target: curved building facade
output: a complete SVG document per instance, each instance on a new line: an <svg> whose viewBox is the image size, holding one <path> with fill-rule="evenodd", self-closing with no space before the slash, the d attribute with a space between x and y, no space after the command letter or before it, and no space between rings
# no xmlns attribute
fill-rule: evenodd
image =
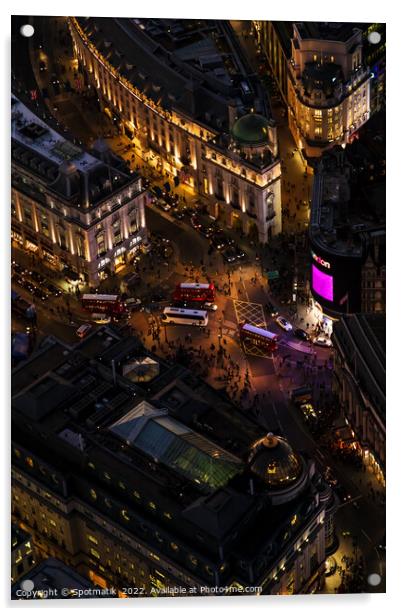
<svg viewBox="0 0 402 616"><path fill-rule="evenodd" d="M378 146L377 131L373 118L364 128L359 139L344 148L337 146L324 154L315 169L309 230L311 254L311 291L314 299L328 316L339 319L343 314L359 312L363 309L369 312L383 312L385 308L385 166L382 152L383 146Z"/></svg>
<svg viewBox="0 0 402 616"><path fill-rule="evenodd" d="M103 106L118 116L121 125L144 160L155 161L158 172L179 178L205 198L211 214L228 227L237 227L263 244L282 230L281 215L280 165L275 128L266 94L250 68L228 22L193 21L138 19L70 18L69 24L75 54L90 82L96 89ZM263 119L263 139L257 143L244 141L241 130L239 135L232 131L238 119L251 114ZM245 122L247 132L250 128L248 118Z"/></svg>

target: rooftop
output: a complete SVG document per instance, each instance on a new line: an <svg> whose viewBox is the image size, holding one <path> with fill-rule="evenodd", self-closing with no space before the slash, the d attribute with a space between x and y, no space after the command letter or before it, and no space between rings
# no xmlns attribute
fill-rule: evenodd
<svg viewBox="0 0 402 616"><path fill-rule="evenodd" d="M173 418L169 417L167 410L158 409L146 402L142 402L127 414L109 427L111 431L132 446L138 448L156 461L176 470L181 474L210 491L225 486L231 478L242 470L241 460Z"/></svg>
<svg viewBox="0 0 402 616"><path fill-rule="evenodd" d="M319 244L322 250L335 254L360 258L368 248L370 237L385 231L385 173L385 134L382 119L375 116L359 131L359 137L344 149L336 145L329 151L324 153L316 167L314 180L310 221L310 236L315 244Z"/></svg>
<svg viewBox="0 0 402 616"><path fill-rule="evenodd" d="M332 41L347 42L356 32L360 24L349 22L296 22L296 26L300 35L301 39L308 39Z"/></svg>
<svg viewBox="0 0 402 616"><path fill-rule="evenodd" d="M54 164L58 167L65 162L69 162L73 163L76 169L82 171L88 171L100 165L101 161L72 143L68 141L37 116L25 105L14 96L12 98L11 121L11 136L17 143L34 151L42 158Z"/></svg>
<svg viewBox="0 0 402 616"><path fill-rule="evenodd" d="M249 457L254 444L262 439L264 432L225 397L186 369L146 352L146 356L158 363L159 371L146 382L134 382L125 375L125 368L144 356L144 347L133 337L125 337L107 325L71 348L52 340L33 353L24 368L17 367L13 373L13 440L41 461L41 468L49 464L52 469L48 479L34 467L27 472L38 473L38 480L62 496L64 488L98 508L106 500L128 510L133 534L150 542L153 537L145 527L157 529L160 534L181 540L194 553L217 561L218 545L230 545L235 552L233 566L236 570L243 554L255 561L259 549L279 533L310 494L309 484L295 481L299 476L299 458L281 437L277 437L280 444L274 454L277 482L271 486L260 467L263 461L265 470L273 461L262 460L259 452L253 469ZM279 516L267 496L284 489L290 500ZM255 552L250 555L245 535L260 538ZM61 477L58 486L52 481L55 472ZM243 579L243 571L237 570L235 579ZM48 402L40 406L45 391ZM117 523L121 523L118 510L114 515ZM162 549L156 538L154 550ZM282 541L291 540L293 530ZM16 463L24 463L22 456ZM162 512L169 512L169 520Z"/></svg>
<svg viewBox="0 0 402 616"><path fill-rule="evenodd" d="M24 580L32 581L38 598L47 598L47 592L51 593L55 590L62 591L71 590L72 594L69 596L59 593L57 597L49 593L49 598L79 598L73 594L73 590L80 590L94 588L94 585L76 571L68 566L63 562L54 558L48 558L38 564L17 582L12 588L12 597L20 599L22 598L15 595L16 591L22 587Z"/></svg>
<svg viewBox="0 0 402 616"><path fill-rule="evenodd" d="M268 143L269 139L268 129L270 125L269 120L260 114L250 113L239 118L232 127L232 132L233 136L240 144L252 147L253 146L260 146Z"/></svg>
<svg viewBox="0 0 402 616"><path fill-rule="evenodd" d="M303 468L300 458L292 449L288 442L283 438L269 434L255 442L250 455L251 469L262 478L265 483L271 488L276 489L291 485L301 476Z"/></svg>
<svg viewBox="0 0 402 616"><path fill-rule="evenodd" d="M385 350L386 342L386 325L385 314L352 314L344 317L334 325L334 335L337 346L342 348L347 358L351 358L356 351L361 359L363 367L359 368L357 364L351 361L351 369L358 371L355 375L364 394L375 401L375 407L385 418L386 374L385 368L386 358Z"/></svg>
<svg viewBox="0 0 402 616"><path fill-rule="evenodd" d="M213 130L228 130L229 125L228 106L234 107L239 116L253 107L265 115L269 113L269 104L267 98L246 59L229 22L216 20L135 18L80 18L78 20L82 29L98 50L117 71L148 97L166 110L181 111Z"/></svg>
<svg viewBox="0 0 402 616"><path fill-rule="evenodd" d="M138 180L140 176L131 173L124 162L113 154L100 139L94 145L92 154L68 141L47 124L16 97L12 96L11 120L12 160L15 164L26 169L40 180L41 184L45 184L47 193L54 193L70 204L79 207L91 207ZM13 173L12 181L20 190L34 195L40 202L45 198L36 182L30 184L20 181L18 175Z"/></svg>

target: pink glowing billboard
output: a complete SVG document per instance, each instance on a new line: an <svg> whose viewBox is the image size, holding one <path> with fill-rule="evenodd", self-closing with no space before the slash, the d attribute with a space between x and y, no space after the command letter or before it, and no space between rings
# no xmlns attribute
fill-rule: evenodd
<svg viewBox="0 0 402 616"><path fill-rule="evenodd" d="M315 292L322 297L327 300L333 302L333 277L330 275L325 273L320 270L314 265L312 265L312 287Z"/></svg>

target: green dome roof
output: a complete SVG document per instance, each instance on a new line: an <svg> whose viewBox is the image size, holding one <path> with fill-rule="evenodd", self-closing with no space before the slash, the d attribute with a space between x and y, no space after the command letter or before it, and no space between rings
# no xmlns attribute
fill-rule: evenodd
<svg viewBox="0 0 402 616"><path fill-rule="evenodd" d="M233 137L239 142L245 145L254 146L262 145L268 142L268 129L270 125L269 120L260 114L251 113L246 115L245 115L238 119L233 126L232 131Z"/></svg>

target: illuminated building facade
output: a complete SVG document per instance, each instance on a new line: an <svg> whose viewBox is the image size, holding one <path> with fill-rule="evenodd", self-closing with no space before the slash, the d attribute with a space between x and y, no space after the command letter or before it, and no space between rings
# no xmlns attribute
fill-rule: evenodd
<svg viewBox="0 0 402 616"><path fill-rule="evenodd" d="M18 581L34 567L35 563L35 557L33 548L31 535L14 524L12 524L11 529L11 582L14 583Z"/></svg>
<svg viewBox="0 0 402 616"><path fill-rule="evenodd" d="M275 79L283 99L287 104L288 98L288 68L292 50L291 42L293 33L293 26L292 22L275 21L254 21L255 34L260 49L265 55L269 63L270 68Z"/></svg>
<svg viewBox="0 0 402 616"><path fill-rule="evenodd" d="M105 144L100 140L95 143L91 154L82 150L65 139L34 114L16 97L12 97L12 237L14 245L37 255L48 262L56 269L68 268L95 286L107 270L114 271L130 260L146 239L145 207L148 196L142 186L140 177L130 172L122 162L110 152Z"/></svg>
<svg viewBox="0 0 402 616"><path fill-rule="evenodd" d="M280 168L276 130L266 93L249 67L229 22L209 21L149 19L68 18L75 55L91 83L96 89L103 109L120 120L121 129L130 137L136 152L162 174L169 174L169 179L175 178L193 188L208 205L210 214L220 220L224 226L238 228L258 241L265 243L282 229L281 214Z"/></svg>
<svg viewBox="0 0 402 616"><path fill-rule="evenodd" d="M365 462L370 465L379 478L384 479L385 472L386 404L385 351L385 315L365 314L347 315L334 325L332 337L335 351L334 374L334 388L338 395L344 415L351 429L357 448Z"/></svg>
<svg viewBox="0 0 402 616"><path fill-rule="evenodd" d="M132 377L125 367L149 354L135 338L124 336L107 326L72 348L50 338L22 370L17 368L13 374L13 518L29 530L42 557L58 558L101 587L138 587L145 596L164 593L166 588L196 588L197 594L209 594L209 587L261 587L257 592L268 594L306 593L319 589L323 580L326 555L336 547L333 517L337 505L331 490L316 471L313 461L295 452L282 436L262 435L260 429L216 391L180 365L168 364L153 355L160 368L145 385Z"/></svg>
<svg viewBox="0 0 402 616"><path fill-rule="evenodd" d="M292 24L291 47L287 36L290 30L290 22L281 22L277 25L269 22L255 22L258 39L266 53L282 94L289 107L289 125L297 146L309 157L319 157L323 150L335 144L346 144L359 129L370 117L370 70L363 57L363 41L362 30L352 24L324 22L298 22ZM287 79L287 87L285 83L285 75Z"/></svg>

